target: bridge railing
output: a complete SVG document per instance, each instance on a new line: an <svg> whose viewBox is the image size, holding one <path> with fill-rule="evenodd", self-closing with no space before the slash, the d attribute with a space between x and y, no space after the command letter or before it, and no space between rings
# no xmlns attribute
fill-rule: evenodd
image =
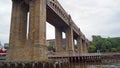
<svg viewBox="0 0 120 68"><path fill-rule="evenodd" d="M109 53L100 53L103 55L120 55L120 52L109 52L111 53L107 52Z"/></svg>
<svg viewBox="0 0 120 68"><path fill-rule="evenodd" d="M53 11L54 9L54 11L58 16L64 20L64 22L68 24L69 25L70 24L69 21L69 15L67 13L60 4L57 0L47 0L47 4ZM71 18L71 22L73 30L78 34L80 33L80 30L79 29L72 19Z"/></svg>
<svg viewBox="0 0 120 68"><path fill-rule="evenodd" d="M64 22L68 24L69 26L69 15L67 13L60 4L57 0L47 0L47 5L53 10L54 10L55 13L64 20Z"/></svg>
<svg viewBox="0 0 120 68"><path fill-rule="evenodd" d="M84 56L92 56L99 55L103 55L100 53L84 53L79 55Z"/></svg>
<svg viewBox="0 0 120 68"><path fill-rule="evenodd" d="M100 53L82 53L84 54L79 54L71 55L67 54L57 55L48 55L48 57L65 57L78 56L99 56L103 54Z"/></svg>

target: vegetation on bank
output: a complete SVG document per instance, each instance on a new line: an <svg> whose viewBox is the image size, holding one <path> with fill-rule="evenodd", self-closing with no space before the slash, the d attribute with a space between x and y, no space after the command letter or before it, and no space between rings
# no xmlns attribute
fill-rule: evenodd
<svg viewBox="0 0 120 68"><path fill-rule="evenodd" d="M52 51L51 50L55 52L55 48L51 45L47 47L48 51Z"/></svg>
<svg viewBox="0 0 120 68"><path fill-rule="evenodd" d="M113 38L107 37L109 38L104 38L100 36L97 36L93 35L92 38L93 39L90 46L88 47L88 51L89 53L102 52L120 52L120 37Z"/></svg>

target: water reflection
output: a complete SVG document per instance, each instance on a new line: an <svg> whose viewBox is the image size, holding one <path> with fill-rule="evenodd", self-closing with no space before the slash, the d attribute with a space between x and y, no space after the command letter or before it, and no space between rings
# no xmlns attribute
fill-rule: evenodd
<svg viewBox="0 0 120 68"><path fill-rule="evenodd" d="M108 64L98 63L71 63L70 66L70 68L120 68L120 63L112 63Z"/></svg>

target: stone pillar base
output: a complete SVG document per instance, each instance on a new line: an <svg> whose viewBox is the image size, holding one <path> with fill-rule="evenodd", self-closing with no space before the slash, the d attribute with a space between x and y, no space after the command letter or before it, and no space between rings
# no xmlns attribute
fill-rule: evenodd
<svg viewBox="0 0 120 68"><path fill-rule="evenodd" d="M35 61L47 61L48 57L47 59L47 51L46 53L47 49L44 45L35 45L33 46L32 44L31 46L17 47L10 47L10 48L7 53L7 58L6 56L7 60L8 61L17 62L15 61L19 62L23 62L26 61L24 62Z"/></svg>

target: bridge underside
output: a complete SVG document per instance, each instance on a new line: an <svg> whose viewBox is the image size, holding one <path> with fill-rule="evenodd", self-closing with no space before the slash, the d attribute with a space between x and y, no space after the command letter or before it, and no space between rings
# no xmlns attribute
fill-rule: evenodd
<svg viewBox="0 0 120 68"><path fill-rule="evenodd" d="M65 22L52 10L48 5L47 7L47 22L54 26L62 29L62 30L66 30L64 29L68 27L67 23L66 25Z"/></svg>
<svg viewBox="0 0 120 68"><path fill-rule="evenodd" d="M20 61L33 61L46 60L47 58L47 54L46 37L46 21L48 22L55 27L56 48L57 55L58 54L63 54L63 52L67 53L68 54L73 55L75 54L74 45L74 39L76 39L78 43L76 44L78 45L79 53L83 52L87 52L87 49L88 41L85 37L81 32L80 30L75 24L72 20L70 15L68 15L64 9L62 7L57 0L47 0L47 3L46 0L12 0L12 13L11 20L10 37L10 43L9 41L10 48L8 51L7 60ZM62 33L63 31L66 35L66 49L65 51L62 47ZM29 24L29 28L27 27L28 22ZM28 15L29 17L29 22L28 19ZM27 33L28 30L28 35ZM28 14L29 12L29 16Z"/></svg>

